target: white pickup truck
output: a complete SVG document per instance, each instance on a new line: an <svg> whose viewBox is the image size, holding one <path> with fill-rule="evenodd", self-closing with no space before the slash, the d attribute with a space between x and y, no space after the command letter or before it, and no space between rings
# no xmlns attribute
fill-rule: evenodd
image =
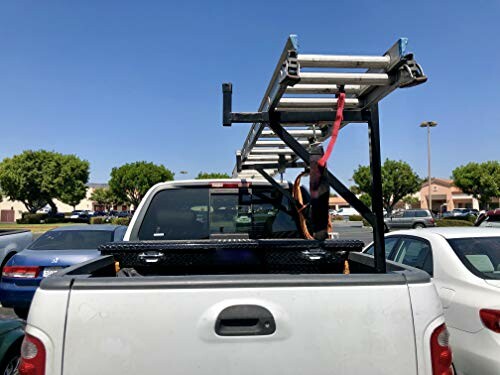
<svg viewBox="0 0 500 375"><path fill-rule="evenodd" d="M9 259L18 252L24 249L27 245L31 243L33 239L32 236L32 232L28 230L0 230L0 271Z"/></svg>
<svg viewBox="0 0 500 375"><path fill-rule="evenodd" d="M408 375L453 374L441 304L427 274L420 270L388 262L388 273L375 273L373 257L358 252L362 245L357 241L328 240L322 241L300 239L295 212L285 194L264 182L243 180L206 181L162 182L150 190L136 211L123 242L102 247L103 257L67 269L43 281L34 298L28 320L20 367L20 374L107 374L111 375L162 374L190 375L207 374L284 374L288 375L319 374L403 374Z"/></svg>

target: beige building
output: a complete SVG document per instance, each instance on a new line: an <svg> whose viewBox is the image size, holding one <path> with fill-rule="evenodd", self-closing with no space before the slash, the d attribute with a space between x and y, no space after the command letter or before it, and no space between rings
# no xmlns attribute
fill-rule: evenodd
<svg viewBox="0 0 500 375"><path fill-rule="evenodd" d="M480 209L478 200L470 195L466 194L460 189L453 184L453 180L449 179L435 178L431 178L432 210L441 212L453 210L455 208L465 208ZM422 186L419 195L420 203L422 208L428 208L428 197L429 193L427 181ZM491 199L491 207L500 207L500 197Z"/></svg>
<svg viewBox="0 0 500 375"><path fill-rule="evenodd" d="M107 187L107 184L100 184L90 183L87 188L86 197L74 208L58 200L54 200L59 212L64 213L68 213L74 210L102 211L106 208L91 200L90 197L93 191L97 188ZM0 222L15 222L15 220L22 217L22 213L27 212L26 208L23 203L16 201L12 201L8 200L4 197L2 201L0 201ZM112 209L116 211L125 211L129 210L129 206L125 204L121 204L117 205L114 205Z"/></svg>

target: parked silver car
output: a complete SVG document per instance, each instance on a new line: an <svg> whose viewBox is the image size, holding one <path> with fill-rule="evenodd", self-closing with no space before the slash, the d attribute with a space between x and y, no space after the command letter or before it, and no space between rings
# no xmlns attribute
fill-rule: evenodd
<svg viewBox="0 0 500 375"><path fill-rule="evenodd" d="M423 209L412 209L410 210L400 211L387 216L384 219L386 230L392 229L403 228L416 228L435 227L435 221L430 211Z"/></svg>

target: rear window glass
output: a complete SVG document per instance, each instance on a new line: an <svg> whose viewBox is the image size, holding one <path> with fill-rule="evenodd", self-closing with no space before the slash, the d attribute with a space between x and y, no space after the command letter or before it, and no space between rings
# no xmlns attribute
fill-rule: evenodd
<svg viewBox="0 0 500 375"><path fill-rule="evenodd" d="M113 231L97 231L87 230L83 231L73 230L66 230L64 231L51 231L47 232L41 236L28 247L30 250L67 250L96 249L101 245L113 241Z"/></svg>
<svg viewBox="0 0 500 375"><path fill-rule="evenodd" d="M500 279L500 237L482 237L478 238L469 238L449 239L448 241L455 252L465 266L474 274L484 279Z"/></svg>
<svg viewBox="0 0 500 375"><path fill-rule="evenodd" d="M430 216L426 211L416 211L416 217L425 217Z"/></svg>
<svg viewBox="0 0 500 375"><path fill-rule="evenodd" d="M287 198L282 195L278 190L267 187L253 187L249 189L182 188L176 189L168 189L158 192L153 198L144 217L138 236L140 240L171 240L194 239L209 239L211 234L222 233L248 233L250 238L254 238L299 237L295 216Z"/></svg>

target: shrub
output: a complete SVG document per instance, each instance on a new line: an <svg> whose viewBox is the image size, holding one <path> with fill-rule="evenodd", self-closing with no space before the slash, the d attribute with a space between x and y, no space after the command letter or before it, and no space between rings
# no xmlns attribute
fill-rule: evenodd
<svg viewBox="0 0 500 375"><path fill-rule="evenodd" d="M463 220L453 219L445 218L447 219L442 219L436 220L436 226L441 227L458 227L473 226L473 223L467 220Z"/></svg>
<svg viewBox="0 0 500 375"><path fill-rule="evenodd" d="M41 213L23 213L21 219L18 219L18 223L21 224L40 224L41 221L46 219L47 218L47 214Z"/></svg>
<svg viewBox="0 0 500 375"><path fill-rule="evenodd" d="M51 217L50 216L45 219L44 218L44 222L48 224L61 223L68 222L68 220L64 217L61 216Z"/></svg>
<svg viewBox="0 0 500 375"><path fill-rule="evenodd" d="M466 217L462 216L451 216L445 217L442 219L449 220L454 220L465 221L469 221L472 223L473 223L477 220L476 216L472 215L467 215Z"/></svg>
<svg viewBox="0 0 500 375"><path fill-rule="evenodd" d="M340 215L335 215L330 217L333 219L331 220L336 221L343 221L344 219L344 217Z"/></svg>
<svg viewBox="0 0 500 375"><path fill-rule="evenodd" d="M350 215L349 217L349 221L361 221L363 220L362 216L358 215Z"/></svg>
<svg viewBox="0 0 500 375"><path fill-rule="evenodd" d="M111 220L111 224L118 225L129 225L130 221L131 218L129 217L116 217L118 218L114 218Z"/></svg>
<svg viewBox="0 0 500 375"><path fill-rule="evenodd" d="M106 218L101 216L102 217L91 217L90 220L90 224L106 224Z"/></svg>

